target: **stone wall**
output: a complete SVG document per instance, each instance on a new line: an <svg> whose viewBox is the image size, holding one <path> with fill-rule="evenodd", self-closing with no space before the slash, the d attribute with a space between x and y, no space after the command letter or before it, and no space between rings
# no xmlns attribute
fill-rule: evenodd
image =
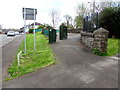
<svg viewBox="0 0 120 90"><path fill-rule="evenodd" d="M91 33L81 32L81 41L85 46L90 48L91 50L93 47L93 40L94 42L93 34Z"/></svg>
<svg viewBox="0 0 120 90"><path fill-rule="evenodd" d="M84 45L92 50L95 48L96 48L100 51L102 52L106 52L107 50L107 46L108 34L109 32L103 28L100 28L96 30L92 33L87 33L82 31L81 34L81 41Z"/></svg>
<svg viewBox="0 0 120 90"><path fill-rule="evenodd" d="M79 32L83 29L68 29L68 33L81 33Z"/></svg>

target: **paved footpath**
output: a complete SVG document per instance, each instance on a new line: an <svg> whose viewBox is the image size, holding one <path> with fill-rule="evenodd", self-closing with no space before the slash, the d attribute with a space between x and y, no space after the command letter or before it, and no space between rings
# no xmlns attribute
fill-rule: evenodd
<svg viewBox="0 0 120 90"><path fill-rule="evenodd" d="M118 60L116 59L111 58L107 57L103 57L97 56L87 51L80 43L80 35L78 34L69 34L69 39L61 41L57 41L57 43L51 45L52 48L55 54L57 63L56 64L39 70L25 75L20 77L19 78L8 81L4 81L3 84L3 88L117 88L118 86Z"/></svg>

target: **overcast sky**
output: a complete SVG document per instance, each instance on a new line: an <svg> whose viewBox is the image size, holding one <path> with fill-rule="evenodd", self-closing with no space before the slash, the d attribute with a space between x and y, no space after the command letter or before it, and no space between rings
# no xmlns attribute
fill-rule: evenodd
<svg viewBox="0 0 120 90"><path fill-rule="evenodd" d="M0 24L2 24L3 28L17 28L15 29L23 27L24 23L22 13L22 9L23 7L30 8L36 8L38 13L37 14L37 19L36 21L43 24L43 23L50 24L51 24L51 19L49 15L48 14L51 9L56 9L60 11L60 15L61 19L64 15L68 14L74 17L75 15L75 7L76 7L78 3L87 2L85 3L90 2L91 2L94 0L1 0L0 11L1 12L0 15ZM32 21L27 21L27 24L34 22ZM99 0L95 0L97 1Z"/></svg>

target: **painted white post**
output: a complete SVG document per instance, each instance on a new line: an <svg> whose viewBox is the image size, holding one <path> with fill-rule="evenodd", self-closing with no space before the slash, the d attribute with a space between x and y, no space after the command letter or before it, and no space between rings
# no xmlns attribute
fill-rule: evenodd
<svg viewBox="0 0 120 90"><path fill-rule="evenodd" d="M20 51L17 56L18 62L18 66L20 66L20 60L22 56L22 51Z"/></svg>
<svg viewBox="0 0 120 90"><path fill-rule="evenodd" d="M36 41L35 30L35 13L36 15L35 10L34 8L34 50L36 50Z"/></svg>
<svg viewBox="0 0 120 90"><path fill-rule="evenodd" d="M18 54L17 56L18 62L18 66L20 66L20 59Z"/></svg>
<svg viewBox="0 0 120 90"><path fill-rule="evenodd" d="M26 8L24 8L24 53L26 53Z"/></svg>

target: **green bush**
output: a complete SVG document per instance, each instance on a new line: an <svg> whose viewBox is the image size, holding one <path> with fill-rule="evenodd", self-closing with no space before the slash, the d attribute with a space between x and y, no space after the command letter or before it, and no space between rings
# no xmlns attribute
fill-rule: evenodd
<svg viewBox="0 0 120 90"><path fill-rule="evenodd" d="M93 51L93 53L99 56L103 56L107 54L107 53L99 51L99 49L97 48L95 48L91 51Z"/></svg>
<svg viewBox="0 0 120 90"><path fill-rule="evenodd" d="M44 25L40 25L40 27L39 25L37 29L42 29L46 26Z"/></svg>
<svg viewBox="0 0 120 90"><path fill-rule="evenodd" d="M35 29L29 29L29 33L33 33L33 30Z"/></svg>
<svg viewBox="0 0 120 90"><path fill-rule="evenodd" d="M46 28L50 29L54 28L52 26L48 25L47 24Z"/></svg>

